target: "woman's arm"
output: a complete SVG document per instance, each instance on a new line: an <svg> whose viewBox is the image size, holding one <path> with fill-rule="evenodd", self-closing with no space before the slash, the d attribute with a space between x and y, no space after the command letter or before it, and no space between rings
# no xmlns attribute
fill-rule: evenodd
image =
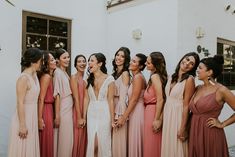
<svg viewBox="0 0 235 157"><path fill-rule="evenodd" d="M221 87L219 87L219 89L217 93L218 93L219 97L220 100L216 100L221 104L223 104L225 101L233 110L234 112L235 110L235 95L227 88L223 86ZM207 124L210 128L211 127L223 128L234 123L235 121L235 113L233 113L230 117L223 122L222 123L217 119L213 118L209 118L207 122Z"/></svg>
<svg viewBox="0 0 235 157"><path fill-rule="evenodd" d="M78 126L76 127L82 127L84 125L84 121L81 116L81 114L79 100L80 99L78 93L78 83L77 79L75 75L73 75L70 80L70 85L71 89L74 102L75 108L76 109Z"/></svg>
<svg viewBox="0 0 235 157"><path fill-rule="evenodd" d="M183 108L182 119L180 127L180 130L178 132L178 138L182 141L186 140L186 139L188 135L187 136L187 131L186 127L188 119L189 111L189 103L195 91L195 82L193 77L191 76L189 76L189 77L186 81L184 89L183 104Z"/></svg>
<svg viewBox="0 0 235 157"><path fill-rule="evenodd" d="M51 80L51 76L48 74L44 74L40 79L40 92L38 102L38 126L41 131L45 126L43 119L43 114L44 102L47 91L49 85Z"/></svg>
<svg viewBox="0 0 235 157"><path fill-rule="evenodd" d="M84 105L83 114L83 118L85 122L84 125L85 125L87 118L87 111L89 103L89 99L88 90L87 88L84 88L85 92L84 93ZM86 84L83 86L86 87Z"/></svg>
<svg viewBox="0 0 235 157"><path fill-rule="evenodd" d="M162 126L162 117L161 119L162 115L163 107L164 103L163 94L164 91L162 89L162 83L160 79L160 76L157 74L155 74L151 76L152 85L153 85L157 99L156 106L156 110L155 117L153 123L153 130L156 132L160 131L160 130Z"/></svg>
<svg viewBox="0 0 235 157"><path fill-rule="evenodd" d="M17 81L16 87L17 99L17 110L19 121L19 134L20 138L24 139L25 138L27 137L28 132L25 120L25 116L24 101L27 90L30 88L27 82L28 82L28 78L25 76L21 76Z"/></svg>
<svg viewBox="0 0 235 157"><path fill-rule="evenodd" d="M124 125L124 124L126 121L128 117L135 107L137 103L140 96L141 92L144 87L143 88L144 81L143 77L141 75L137 75L134 79L132 83L133 86L132 93L128 102L128 106L122 117L119 118L117 122L117 125L120 126Z"/></svg>
<svg viewBox="0 0 235 157"><path fill-rule="evenodd" d="M107 95L109 107L110 112L111 122L112 127L115 127L114 120L114 92L115 86L114 82L111 82L108 87L108 95Z"/></svg>

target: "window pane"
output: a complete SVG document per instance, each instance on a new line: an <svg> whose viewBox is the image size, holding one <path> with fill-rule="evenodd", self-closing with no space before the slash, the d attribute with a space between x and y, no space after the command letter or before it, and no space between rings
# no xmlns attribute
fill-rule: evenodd
<svg viewBox="0 0 235 157"><path fill-rule="evenodd" d="M67 39L52 37L50 37L49 40L49 50L54 50L58 48L63 48L63 49L67 50L68 46L67 48Z"/></svg>
<svg viewBox="0 0 235 157"><path fill-rule="evenodd" d="M33 17L27 16L27 22L26 31L31 33L46 34L47 34L47 20L45 19Z"/></svg>
<svg viewBox="0 0 235 157"><path fill-rule="evenodd" d="M67 23L66 22L62 22L50 20L49 23L49 34L52 35L58 36L67 37L68 33L67 31L68 31L67 27Z"/></svg>
<svg viewBox="0 0 235 157"><path fill-rule="evenodd" d="M42 50L47 50L47 40L46 36L34 35L28 35L27 33L26 38L27 42L26 40L26 46L27 48L34 47L40 48Z"/></svg>

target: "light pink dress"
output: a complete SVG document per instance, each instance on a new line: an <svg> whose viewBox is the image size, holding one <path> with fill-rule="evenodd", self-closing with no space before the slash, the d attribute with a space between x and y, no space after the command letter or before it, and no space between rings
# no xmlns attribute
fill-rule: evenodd
<svg viewBox="0 0 235 157"><path fill-rule="evenodd" d="M113 129L112 140L112 145L113 157L126 157L127 155L127 123L125 123L122 127L117 129ZM122 75L116 80L115 81L115 89L116 87L115 94L114 102L115 106L115 119L118 119L119 116L123 115L127 107L126 100L127 96L128 86L125 85L122 80Z"/></svg>
<svg viewBox="0 0 235 157"><path fill-rule="evenodd" d="M58 93L60 96L60 125L58 129L54 129L54 156L57 157L71 157L72 155L73 141L73 125L72 112L73 102L72 93L70 87L69 76L63 71L59 68L57 68L54 73L54 95L55 97Z"/></svg>
<svg viewBox="0 0 235 157"><path fill-rule="evenodd" d="M39 131L40 152L40 157L53 157L53 149L54 143L53 145L54 140L53 131L54 133L53 127L54 123L53 114L54 101L53 92L53 83L51 79L49 86L48 86L46 95L44 101L43 116L43 120L45 125L44 129Z"/></svg>
<svg viewBox="0 0 235 157"><path fill-rule="evenodd" d="M128 157L142 157L143 155L143 138L144 120L144 99L143 101L144 91L146 90L142 90L140 96L136 105L129 117L129 132L128 151ZM132 91L133 85L131 84L128 90L128 98L130 101L130 96L132 95Z"/></svg>
<svg viewBox="0 0 235 157"><path fill-rule="evenodd" d="M143 153L144 151L144 157L161 157L161 147L162 131L155 133L153 131L152 125L155 117L156 111L156 105L157 99L155 90L152 84L150 87L145 90L144 97L145 108L144 119L144 147Z"/></svg>
<svg viewBox="0 0 235 157"><path fill-rule="evenodd" d="M171 76L168 80L165 90L166 94L166 102L164 107L163 116L163 123L162 138L162 142L161 157L187 157L188 155L188 141L183 142L179 139L177 137L177 133L179 130L181 126L182 117L183 111L183 96L186 80L176 83L170 92Z"/></svg>
<svg viewBox="0 0 235 157"><path fill-rule="evenodd" d="M30 89L28 90L27 90L24 101L25 119L26 127L28 131L28 134L26 139L21 139L18 134L19 134L19 124L18 113L16 109L14 116L13 114L10 132L8 151L8 157L40 157L39 144L38 129L38 125L37 106L39 93L40 89L39 82L36 75L35 76L35 82L34 79L28 74L23 72L20 76L25 75L28 79L30 85Z"/></svg>
<svg viewBox="0 0 235 157"><path fill-rule="evenodd" d="M77 125L77 114L75 106L74 106L73 110L73 114L74 130L74 140L72 156L75 157L85 157L86 153L87 139L87 131L86 127L82 128L78 128ZM82 115L81 115L83 118L84 99L85 87L84 81L81 76L78 80L78 90L79 100L80 110Z"/></svg>

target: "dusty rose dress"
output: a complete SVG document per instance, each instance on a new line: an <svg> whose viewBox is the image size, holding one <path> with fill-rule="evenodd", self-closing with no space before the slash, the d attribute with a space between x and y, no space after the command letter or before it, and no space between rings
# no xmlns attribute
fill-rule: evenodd
<svg viewBox="0 0 235 157"><path fill-rule="evenodd" d="M223 105L218 104L216 100L216 92L212 93L200 98L195 103L193 97L192 99L189 107L193 114L192 116L190 132L189 143L189 157L229 157L228 149L225 134L223 129L215 128L210 128L206 126L206 122L208 118L217 118L220 114L223 107Z"/></svg>
<svg viewBox="0 0 235 157"><path fill-rule="evenodd" d="M113 129L112 140L112 149L113 157L126 157L127 155L127 123L125 123L122 127L117 129ZM115 81L115 88L116 86L114 102L115 106L115 119L118 119L119 116L123 115L127 107L126 102L128 88L129 87L124 84L123 83L122 79L122 75L116 80Z"/></svg>
<svg viewBox="0 0 235 157"><path fill-rule="evenodd" d="M77 121L77 114L75 106L73 107L73 111L74 133L74 141L73 148L72 157L85 157L86 153L87 139L87 131L86 127L82 128L78 128ZM84 81L81 76L78 81L78 90L79 100L80 110L82 115L80 116L83 116L84 98L84 96L85 88Z"/></svg>
<svg viewBox="0 0 235 157"><path fill-rule="evenodd" d="M60 125L58 129L54 129L54 156L57 157L71 157L72 155L73 141L73 125L72 112L73 102L72 93L70 87L69 76L63 71L59 68L57 68L54 73L54 98L58 93L60 96Z"/></svg>
<svg viewBox="0 0 235 157"><path fill-rule="evenodd" d="M144 94L144 90L142 90L140 96L136 105L129 117L129 132L128 151L128 157L142 157L143 155L143 138L144 120L144 99L143 101ZM128 98L130 101L130 96L132 95L132 91L133 85L131 84L128 90Z"/></svg>
<svg viewBox="0 0 235 157"><path fill-rule="evenodd" d="M187 157L188 155L188 141L183 142L179 139L177 137L177 133L179 130L181 126L182 117L183 111L183 96L186 80L176 83L170 92L171 76L168 80L165 90L166 96L166 102L164 107L163 116L163 121L162 138L162 142L161 157Z"/></svg>
<svg viewBox="0 0 235 157"><path fill-rule="evenodd" d="M19 132L19 122L17 109L13 116L12 121L11 128L9 132L9 140L8 153L8 157L40 157L39 144L38 129L38 125L37 106L39 93L40 89L39 82L36 75L35 76L35 82L34 79L30 75L26 73L22 73L21 76L24 75L28 78L29 82L31 88L26 92L24 103L25 117L26 126L28 130L28 134L26 139L22 139L18 136Z"/></svg>
<svg viewBox="0 0 235 157"><path fill-rule="evenodd" d="M153 130L152 125L155 117L156 109L156 105L157 99L155 91L153 85L150 86L150 87L145 90L144 97L145 110L144 115L144 145L143 149L144 157L160 157L161 155L161 146L162 132L154 133Z"/></svg>
<svg viewBox="0 0 235 157"><path fill-rule="evenodd" d="M53 93L53 82L51 81L48 87L46 95L44 101L43 115L43 119L45 126L43 130L39 131L40 152L40 156L43 157L53 157L53 140L54 142L53 135L53 121L54 123L53 114L54 100Z"/></svg>

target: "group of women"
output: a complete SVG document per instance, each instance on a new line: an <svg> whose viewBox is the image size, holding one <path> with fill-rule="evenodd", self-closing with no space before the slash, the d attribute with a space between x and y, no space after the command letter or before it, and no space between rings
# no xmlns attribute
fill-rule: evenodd
<svg viewBox="0 0 235 157"><path fill-rule="evenodd" d="M235 122L235 114L221 123L218 118L225 102L235 111L235 97L230 90L214 80L222 73L224 58L217 55L200 60L198 55L194 52L188 53L182 57L172 75L167 75L165 58L161 52L153 52L146 56L140 52L131 58L129 48L121 47L115 54L112 62L113 68L112 76L107 74L106 57L101 53L93 53L88 60L88 77L84 80L84 75L87 63L85 56L81 55L76 56L74 63L77 73L70 77L66 71L70 61L69 53L62 49L55 50L54 58L51 52L42 51L36 48L30 48L24 54L21 60L21 64L24 69L16 83L17 100L16 111L13 117L9 143L9 157L91 157L95 156L102 157L207 157L229 157L228 149L223 128ZM150 73L150 77L147 82L142 72L146 68ZM204 82L195 87L196 70L198 75L198 79Z"/></svg>

